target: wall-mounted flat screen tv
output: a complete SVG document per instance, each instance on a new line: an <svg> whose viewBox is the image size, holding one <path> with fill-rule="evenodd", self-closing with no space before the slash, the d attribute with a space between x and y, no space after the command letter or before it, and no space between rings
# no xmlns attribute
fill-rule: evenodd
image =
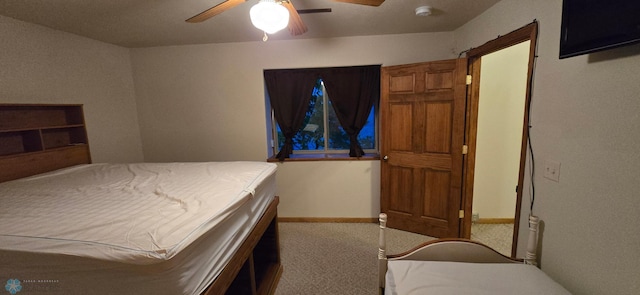
<svg viewBox="0 0 640 295"><path fill-rule="evenodd" d="M589 53L625 45L640 42L640 0L563 0L560 48L559 58L565 58Z"/></svg>

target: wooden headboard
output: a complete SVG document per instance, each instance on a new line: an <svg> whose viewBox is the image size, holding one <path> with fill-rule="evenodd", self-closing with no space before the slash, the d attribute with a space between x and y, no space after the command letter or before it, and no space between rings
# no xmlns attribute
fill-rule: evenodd
<svg viewBox="0 0 640 295"><path fill-rule="evenodd" d="M90 153L83 113L82 105L16 104L0 104L0 182L12 180L59 169L75 165L91 163Z"/></svg>

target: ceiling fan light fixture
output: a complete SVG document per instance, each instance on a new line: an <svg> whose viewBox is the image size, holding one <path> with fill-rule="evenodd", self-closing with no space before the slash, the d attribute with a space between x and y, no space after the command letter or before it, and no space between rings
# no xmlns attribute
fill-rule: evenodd
<svg viewBox="0 0 640 295"><path fill-rule="evenodd" d="M274 0L261 0L250 9L250 18L253 25L257 28L269 34L273 34L287 27L289 20L289 11L283 6L278 3Z"/></svg>

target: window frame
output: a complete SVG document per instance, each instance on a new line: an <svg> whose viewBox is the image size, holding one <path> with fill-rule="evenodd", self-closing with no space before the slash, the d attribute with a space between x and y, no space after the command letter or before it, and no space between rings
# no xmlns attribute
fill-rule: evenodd
<svg viewBox="0 0 640 295"><path fill-rule="evenodd" d="M375 137L373 149L362 149L366 154L359 158L349 156L349 149L344 149L340 150L328 148L328 144L325 145L323 150L293 150L292 154L284 161L304 161L333 160L351 160L355 159L372 160L376 160L380 159L379 152L379 103L375 103L372 107L374 115L374 131ZM269 97L265 87L266 106L269 108L271 136L269 140L269 147L272 155L267 161L274 162L280 161L275 156L278 152L279 145L277 128L278 124L274 114L274 110L269 103ZM324 83L322 83L323 115L324 139L328 138L329 132L327 115L329 106L329 98Z"/></svg>

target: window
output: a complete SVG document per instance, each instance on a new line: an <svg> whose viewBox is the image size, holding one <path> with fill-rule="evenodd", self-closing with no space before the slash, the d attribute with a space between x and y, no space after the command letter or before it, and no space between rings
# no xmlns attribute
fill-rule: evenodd
<svg viewBox="0 0 640 295"><path fill-rule="evenodd" d="M350 148L350 142L349 137L341 126L330 99L329 98L322 79L317 79L301 129L293 138L293 154L300 154L329 153L348 153ZM371 108L366 123L358 135L358 140L365 153L377 153L377 133L376 106ZM276 140L274 146L277 146L279 150L283 148L285 140L284 135L276 123L275 128Z"/></svg>
<svg viewBox="0 0 640 295"><path fill-rule="evenodd" d="M380 65L331 68L264 70L268 112L267 123L270 129L269 154L276 154L277 159L281 161L292 156L296 158L332 158L361 157L365 155L377 157L377 107L380 89Z"/></svg>

